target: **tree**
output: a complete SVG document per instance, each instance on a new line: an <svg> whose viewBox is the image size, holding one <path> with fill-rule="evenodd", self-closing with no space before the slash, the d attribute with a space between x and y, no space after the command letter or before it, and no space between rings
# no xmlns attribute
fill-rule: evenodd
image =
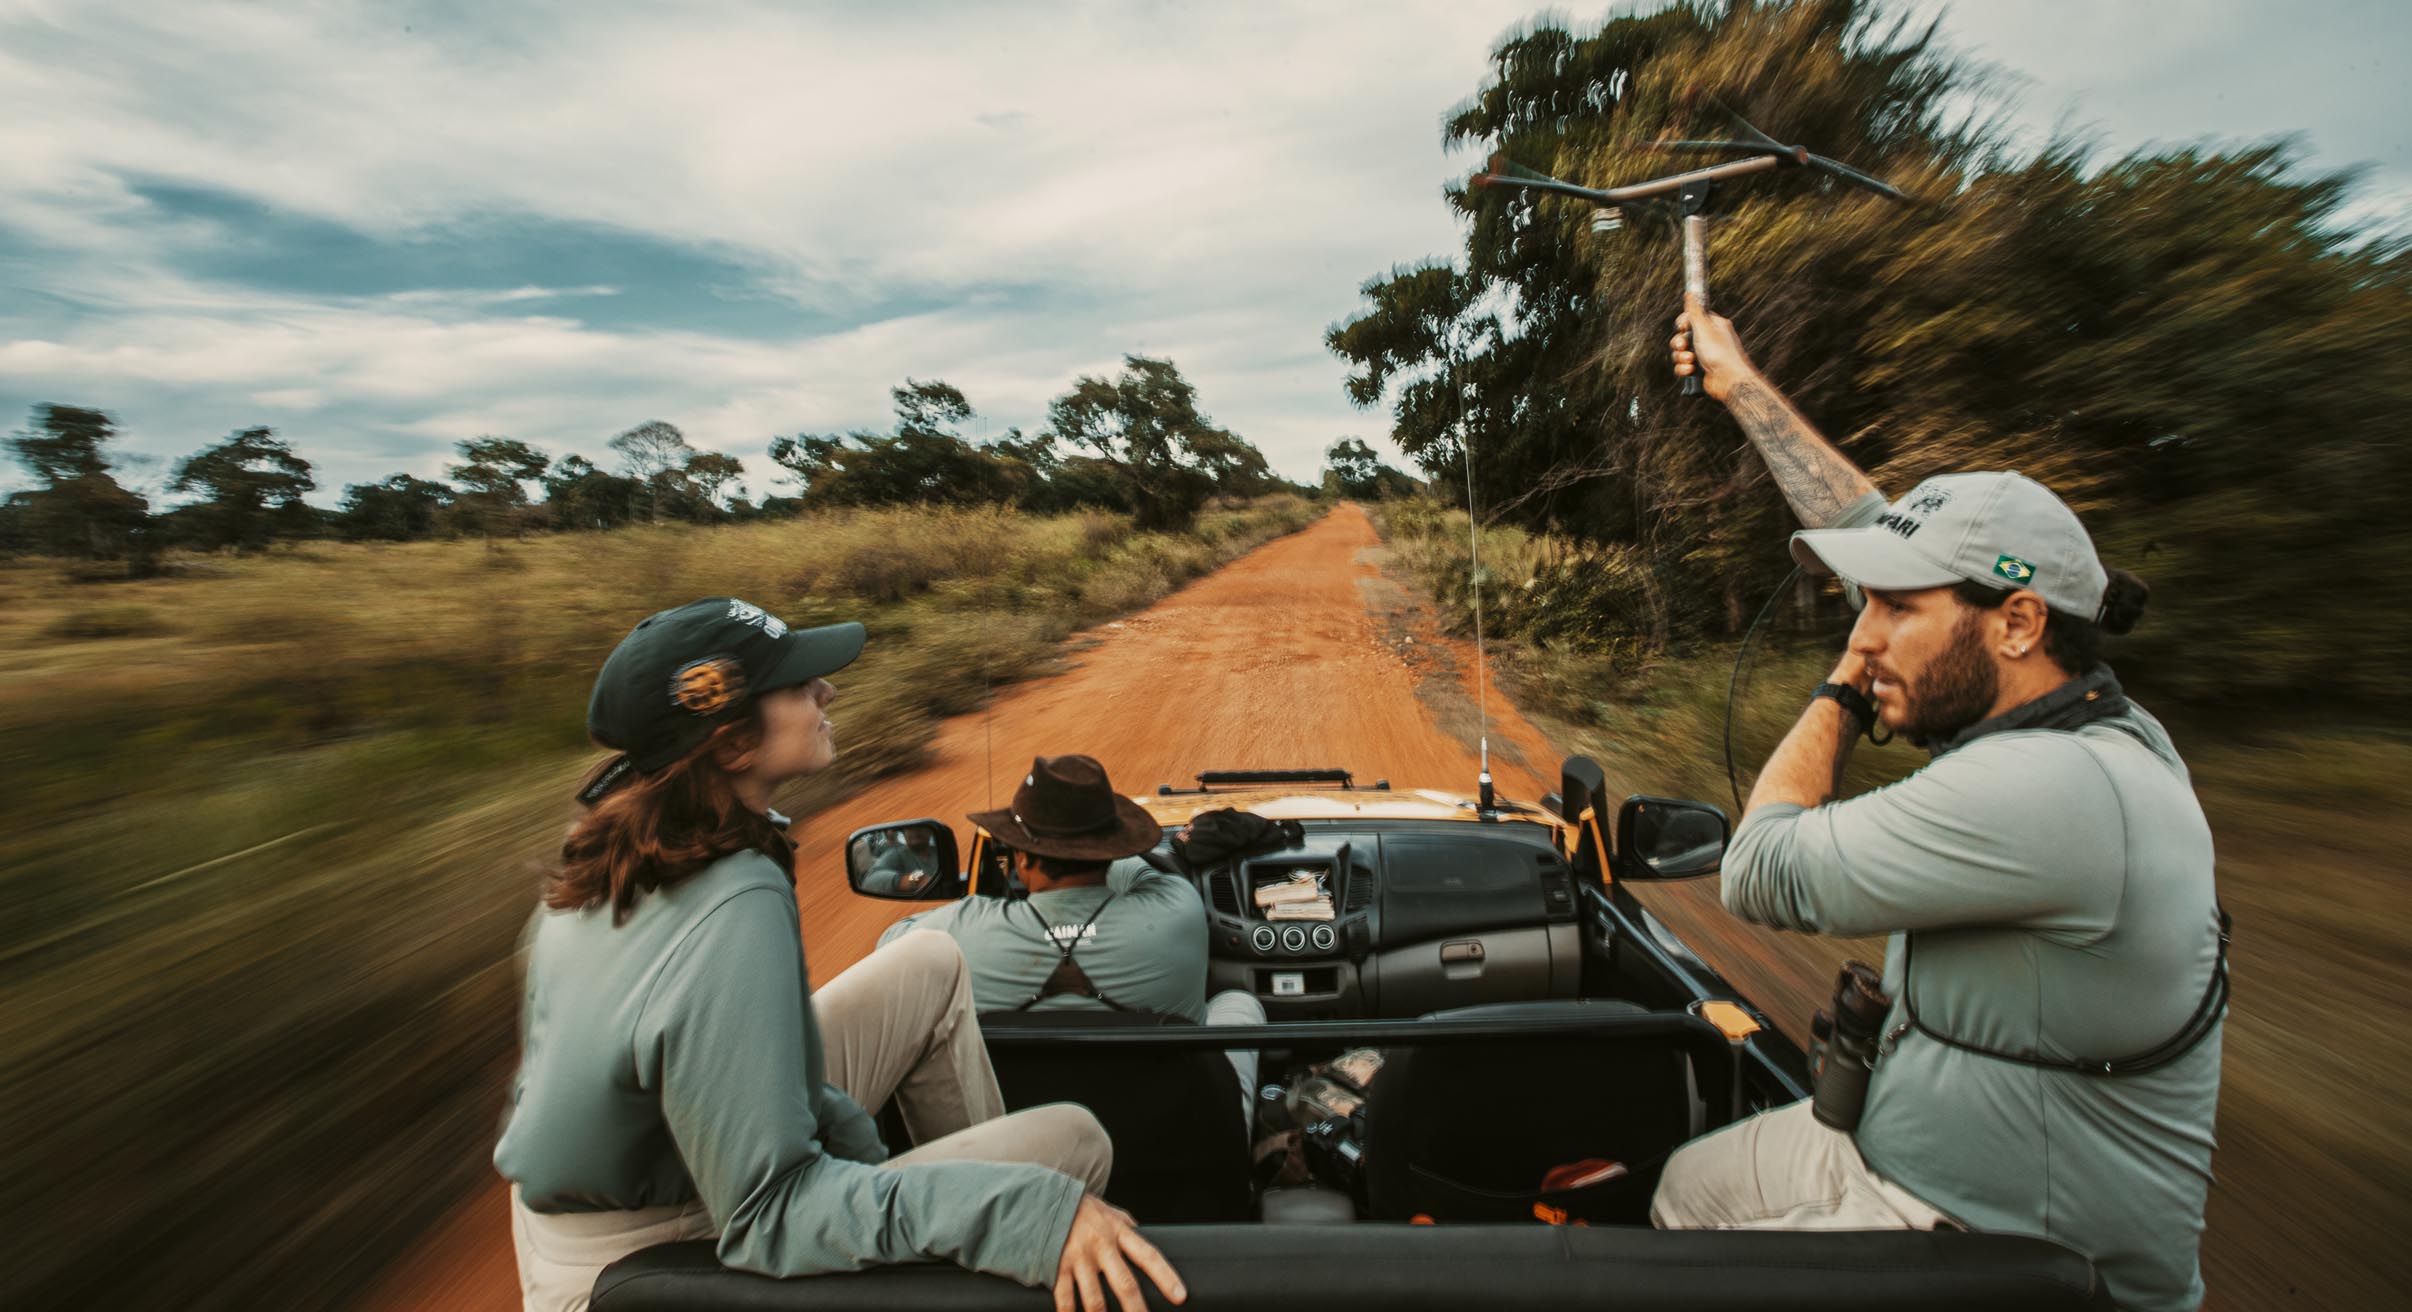
<svg viewBox="0 0 2412 1312"><path fill-rule="evenodd" d="M1376 452L1361 439L1351 437L1338 440L1326 449L1326 484L1337 495L1362 499L1376 499L1403 494L1412 488L1414 480L1381 462Z"/></svg>
<svg viewBox="0 0 2412 1312"><path fill-rule="evenodd" d="M687 479L695 489L703 510L716 514L731 507L722 502L724 494L743 474L743 464L738 458L717 451L702 451L690 456L684 471Z"/></svg>
<svg viewBox="0 0 2412 1312"><path fill-rule="evenodd" d="M961 391L941 381L910 380L890 390L897 423L888 434L858 432L842 436L802 434L772 440L770 457L792 474L809 506L1000 503L1014 498L1028 483L1027 467L1006 452L973 444L956 429L977 416Z"/></svg>
<svg viewBox="0 0 2412 1312"><path fill-rule="evenodd" d="M695 452L678 428L663 421L650 421L627 430L610 440L609 446L622 457L624 471L643 491L648 521L659 522L667 490L674 502L682 488L684 469Z"/></svg>
<svg viewBox="0 0 2412 1312"><path fill-rule="evenodd" d="M447 467L446 474L460 489L453 499L455 517L460 523L490 538L504 531L517 532L525 525L529 504L526 483L542 479L550 462L546 454L516 439L482 436L457 443L463 462Z"/></svg>
<svg viewBox="0 0 2412 1312"><path fill-rule="evenodd" d="M316 486L310 462L298 455L268 427L255 427L234 432L224 441L186 458L176 467L168 487L172 492L197 494L197 500L178 514L190 522L195 539L205 546L257 550L277 535L307 532L317 526L317 515L302 498Z"/></svg>
<svg viewBox="0 0 2412 1312"><path fill-rule="evenodd" d="M150 551L145 531L149 506L144 498L124 488L113 476L106 447L115 435L113 420L103 411L46 403L34 407L29 427L8 441L13 455L42 483L39 488L10 497L11 512L29 543L46 552L97 559L130 556L146 562Z"/></svg>
<svg viewBox="0 0 2412 1312"><path fill-rule="evenodd" d="M636 517L645 491L635 479L601 470L584 457L573 453L562 457L545 476L546 502L555 527L565 529L603 530L629 523Z"/></svg>
<svg viewBox="0 0 2412 1312"><path fill-rule="evenodd" d="M2087 512L2107 557L2157 574L2155 617L2126 647L2159 685L2214 699L2245 690L2401 697L2392 669L2412 656L2412 587L2379 536L2347 527L2387 521L2412 487L2412 442L2404 441L2412 351L2358 351L2350 369L2302 343L2412 341L2405 241L2361 238L2337 225L2347 181L2299 174L2286 147L2144 152L2105 161L2064 140L2022 152L1997 125L2004 101L1985 75L1879 5L1849 0L1765 0L1615 19L1581 32L1546 24L1498 43L1489 80L1449 118L1444 135L1562 177L1601 185L1665 172L1658 139L1730 136L1718 99L1769 131L1870 170L1928 202L1903 208L1798 169L1721 182L1711 265L1718 308L1738 321L1757 361L1882 486L1898 491L1945 469L2020 468ZM1466 220L1464 249L1369 281L1366 309L1326 339L1352 367L1347 393L1364 407L1391 398L1395 439L1426 472L1462 479L1468 437L1482 514L1588 539L1627 584L1590 592L1611 608L1591 630L1664 642L1736 634L1791 563L1776 545L1793 525L1763 468L1719 407L1681 400L1668 375L1665 346L1680 287L1680 243L1668 213L1629 205L1622 231L1595 235L1582 205L1493 190L1451 188L1447 202ZM2337 577L2359 579L2352 631L2289 602ZM2253 567L2235 567L2235 525L2252 524Z"/></svg>
<svg viewBox="0 0 2412 1312"><path fill-rule="evenodd" d="M1049 429L1054 437L1108 462L1142 528L1185 527L1201 505L1230 479L1232 492L1252 491L1253 481L1269 478L1260 453L1238 436L1215 426L1197 410L1195 390L1169 359L1130 354L1120 375L1112 379L1084 376L1049 406Z"/></svg>
<svg viewBox="0 0 2412 1312"><path fill-rule="evenodd" d="M347 485L337 515L337 528L347 539L417 540L435 535L446 508L453 503L452 490L443 484L399 472L378 483Z"/></svg>

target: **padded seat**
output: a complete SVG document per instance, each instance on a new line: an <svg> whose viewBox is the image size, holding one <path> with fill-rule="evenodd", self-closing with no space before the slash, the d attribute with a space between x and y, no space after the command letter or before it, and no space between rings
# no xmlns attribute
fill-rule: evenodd
<svg viewBox="0 0 2412 1312"><path fill-rule="evenodd" d="M1190 1290L1183 1312L1561 1312L1569 1308L1709 1312L2103 1312L2112 1307L2084 1257L2042 1239L1954 1232L1684 1232L1526 1225L1149 1226L1144 1235L1163 1252ZM1049 1292L937 1263L882 1267L860 1272L780 1280L724 1270L707 1240L646 1249L606 1268L596 1283L591 1312L1043 1312L1052 1306Z"/></svg>
<svg viewBox="0 0 2412 1312"><path fill-rule="evenodd" d="M1375 1220L1405 1220L1421 1214L1442 1222L1533 1221L1537 1203L1594 1223L1646 1225L1648 1206L1665 1158L1701 1128L1692 1067L1680 1035L1535 1038L1420 1053L1408 1048L1388 1049L1363 1113L1366 1209ZM1615 999L1504 1003L1434 1012L1423 1019L1530 1019L1609 1012L1647 1014L1647 1009ZM1540 1182L1551 1167L1595 1158L1622 1162L1628 1174L1581 1190L1544 1193Z"/></svg>
<svg viewBox="0 0 2412 1312"><path fill-rule="evenodd" d="M1095 1114L1114 1144L1114 1166L1104 1197L1144 1223L1245 1221L1253 1215L1250 1163L1238 1078L1229 1060L1219 1051L1019 1050L991 1045L990 1057L1009 1111L1055 1102L1077 1102ZM979 1019L985 1033L1027 1027L1126 1027L1136 1023L1188 1025L1187 1019L1145 1013L1077 1010L986 1013Z"/></svg>

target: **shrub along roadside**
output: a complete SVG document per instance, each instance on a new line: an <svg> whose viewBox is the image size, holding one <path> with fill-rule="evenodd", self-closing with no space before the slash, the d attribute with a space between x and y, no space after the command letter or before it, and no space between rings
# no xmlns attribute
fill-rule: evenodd
<svg viewBox="0 0 2412 1312"><path fill-rule="evenodd" d="M1039 673L1073 630L1140 605L1314 516L1309 503L1279 498L1209 509L1185 534L1142 534L1104 513L1038 518L995 509L862 511L778 524L631 530L512 544L333 545L188 569L181 578L119 585L103 600L42 564L0 567L1 883L13 913L1 927L0 1097L9 1109L0 1165L15 1179L56 1182L11 1216L29 1306L335 1307L482 1177L517 1008L510 950L591 749L582 742L586 685L605 652L643 613L705 594L745 595L802 624L862 618L875 638L844 682L849 737L837 767L792 802L804 807L919 760L935 718L977 706L985 685ZM101 603L116 617L87 639L74 616Z"/></svg>

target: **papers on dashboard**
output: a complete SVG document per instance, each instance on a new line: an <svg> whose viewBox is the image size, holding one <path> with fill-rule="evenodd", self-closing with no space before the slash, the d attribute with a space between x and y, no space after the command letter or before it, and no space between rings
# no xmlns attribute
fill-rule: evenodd
<svg viewBox="0 0 2412 1312"><path fill-rule="evenodd" d="M1265 883L1254 890L1253 899L1268 921L1328 921L1336 918L1331 896L1324 884L1324 873L1312 870L1300 870L1287 879Z"/></svg>

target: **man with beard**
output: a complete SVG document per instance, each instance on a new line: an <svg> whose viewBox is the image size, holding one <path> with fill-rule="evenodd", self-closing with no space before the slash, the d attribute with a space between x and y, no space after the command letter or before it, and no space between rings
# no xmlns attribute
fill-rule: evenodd
<svg viewBox="0 0 2412 1312"><path fill-rule="evenodd" d="M2163 726L2128 699L2098 653L2102 633L2125 633L2143 610L2141 581L2103 568L2078 518L2046 488L2014 472L1938 475L1891 504L1752 367L1729 323L1690 304L1672 343L1677 374L1703 372L1706 391L1730 407L1806 526L1791 545L1804 568L1839 576L1866 598L1844 654L1761 772L1723 865L1723 904L1741 918L1783 929L1848 936L1888 934L1885 1024L1855 1133L1826 1128L1806 1101L1759 1115L1687 1145L1669 1160L1652 1211L1660 1226L1854 1229L1951 1226L2045 1236L2089 1254L2122 1307L2190 1310L2203 1299L2197 1256L2213 1141L2226 977L2210 829ZM1934 759L1907 779L1846 801L1834 796L1854 740L1881 727L1929 748Z"/></svg>

